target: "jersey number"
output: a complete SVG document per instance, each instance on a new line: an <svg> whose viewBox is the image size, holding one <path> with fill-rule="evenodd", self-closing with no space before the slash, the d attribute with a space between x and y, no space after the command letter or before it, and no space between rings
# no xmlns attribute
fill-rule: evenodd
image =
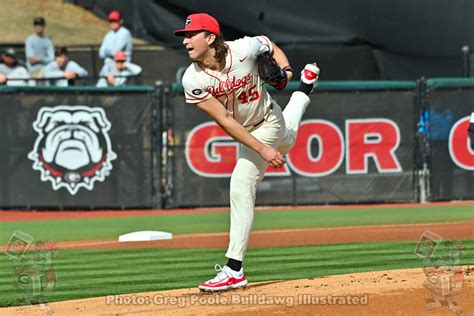
<svg viewBox="0 0 474 316"><path fill-rule="evenodd" d="M247 91L243 91L238 97L242 104L245 104L255 100L259 99L260 95L259 95L258 91L254 90L256 87L256 85L254 85L248 90L248 94L247 95Z"/></svg>

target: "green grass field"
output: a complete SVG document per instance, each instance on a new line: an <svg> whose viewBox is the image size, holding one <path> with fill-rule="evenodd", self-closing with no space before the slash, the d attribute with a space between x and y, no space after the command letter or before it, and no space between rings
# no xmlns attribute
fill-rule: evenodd
<svg viewBox="0 0 474 316"><path fill-rule="evenodd" d="M142 292L191 287L196 287L199 282L213 276L212 266L216 263L225 264L222 249L121 249L103 250L60 250L54 260L54 268L57 274L56 288L47 295L49 301L56 301L117 294ZM394 242L390 243L373 243L272 248L262 249L250 249L246 258L246 273L251 282L290 279L308 278L328 275L381 270L422 267L422 263L413 253L417 242ZM7 256L0 256L0 265L0 306L14 305L19 294L12 284L15 278L14 264ZM474 241L464 241L465 255L462 259L462 264L474 264Z"/></svg>
<svg viewBox="0 0 474 316"><path fill-rule="evenodd" d="M92 250L59 250L54 259L54 270L57 276L56 288L47 295L49 301L56 301L117 294L194 287L201 281L213 276L214 263L225 264L223 249L96 249ZM416 241L400 242L366 243L249 249L245 262L246 272L251 282L304 278L356 272L422 267L422 263L414 254ZM88 239L116 239L120 234L136 230L159 230L170 231L175 234L217 232L227 232L229 225L229 213L214 213L194 214L183 214L120 218L15 222L0 222L0 244L6 244L10 235L16 230L24 231L38 240L62 241ZM265 211L256 213L254 230L320 227L453 222L474 220L474 211L471 205L434 206L429 207L373 208ZM0 306L13 306L21 294L14 286L16 263L5 255L0 255ZM463 265L474 264L474 240L464 240L465 252L461 259ZM437 255L442 256L443 252L438 250Z"/></svg>
<svg viewBox="0 0 474 316"><path fill-rule="evenodd" d="M184 214L157 216L145 216L121 218L87 219L17 222L6 222L0 223L0 244L6 244L10 235L16 230L22 230L38 239L61 241L100 239L115 239L122 234L138 230L154 230L169 231L175 234L206 233L213 232L227 232L229 228L229 213L216 213L192 214ZM385 208L338 209L312 210L285 210L273 212L256 212L254 224L254 230L324 227L399 224L432 223L474 220L474 210L472 205L448 206Z"/></svg>

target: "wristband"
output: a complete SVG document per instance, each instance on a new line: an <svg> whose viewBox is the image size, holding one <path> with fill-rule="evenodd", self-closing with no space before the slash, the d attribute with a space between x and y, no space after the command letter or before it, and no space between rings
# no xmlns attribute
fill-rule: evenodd
<svg viewBox="0 0 474 316"><path fill-rule="evenodd" d="M291 66L289 65L282 68L286 73L287 71L293 73L293 70Z"/></svg>

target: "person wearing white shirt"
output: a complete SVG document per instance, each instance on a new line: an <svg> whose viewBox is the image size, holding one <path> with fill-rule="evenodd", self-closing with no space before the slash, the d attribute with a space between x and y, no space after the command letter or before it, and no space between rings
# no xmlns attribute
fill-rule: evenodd
<svg viewBox="0 0 474 316"><path fill-rule="evenodd" d="M130 62L132 57L132 38L131 34L129 30L123 26L123 20L121 15L119 11L115 10L110 12L108 19L110 23L111 30L105 36L101 45L99 52L99 57L104 60L104 67L108 64L113 63L113 59L115 54L120 51L125 51L127 61Z"/></svg>
<svg viewBox="0 0 474 316"><path fill-rule="evenodd" d="M140 75L142 68L134 63L127 62L126 55L125 51L120 51L115 54L113 63L106 64L102 70L100 74L101 77L98 82L96 86L98 87L117 86L122 86L126 85L127 77Z"/></svg>
<svg viewBox="0 0 474 316"><path fill-rule="evenodd" d="M27 60L27 66L28 70L33 77L37 78L42 76L41 69L49 63L54 60L54 47L51 39L45 35L46 20L42 17L36 17L33 22L34 28L34 33L27 38L25 42L25 52Z"/></svg>
<svg viewBox="0 0 474 316"><path fill-rule="evenodd" d="M30 79L30 75L25 67L19 64L15 50L12 48L8 48L2 56L3 63L0 66L0 85L5 84L9 86L24 86L28 85L28 81L26 79ZM25 80L19 80L24 78Z"/></svg>
<svg viewBox="0 0 474 316"><path fill-rule="evenodd" d="M69 60L67 48L65 47L61 47L56 50L55 55L55 60L47 65L43 70L45 78L53 78L57 80L52 80L52 84L56 86L68 86L70 82L79 77L84 77L88 75L88 72L78 64L71 60ZM65 79L58 79L63 78Z"/></svg>

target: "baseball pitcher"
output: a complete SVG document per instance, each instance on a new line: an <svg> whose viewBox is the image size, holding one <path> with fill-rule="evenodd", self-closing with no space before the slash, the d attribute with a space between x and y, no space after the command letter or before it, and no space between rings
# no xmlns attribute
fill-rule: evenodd
<svg viewBox="0 0 474 316"><path fill-rule="evenodd" d="M278 89L284 89L287 83L292 77L292 70L283 51L265 36L246 37L233 41L224 42L218 21L208 14L199 13L188 16L184 29L177 30L174 34L183 37L183 43L192 62L184 74L182 81L184 87L186 102L193 104L205 112L232 137L240 143L239 157L231 177L230 190L231 223L230 232L230 241L226 255L228 262L223 268L216 264L217 276L199 285L200 289L206 291L218 291L247 286L248 281L243 272L242 264L247 248L250 232L253 224L256 190L268 166L279 168L286 162L283 156L291 149L295 142L300 122L311 99L307 96L316 86L319 74L319 70L316 64L307 64L302 72L299 91L294 92L284 112L262 85L266 82Z"/></svg>

